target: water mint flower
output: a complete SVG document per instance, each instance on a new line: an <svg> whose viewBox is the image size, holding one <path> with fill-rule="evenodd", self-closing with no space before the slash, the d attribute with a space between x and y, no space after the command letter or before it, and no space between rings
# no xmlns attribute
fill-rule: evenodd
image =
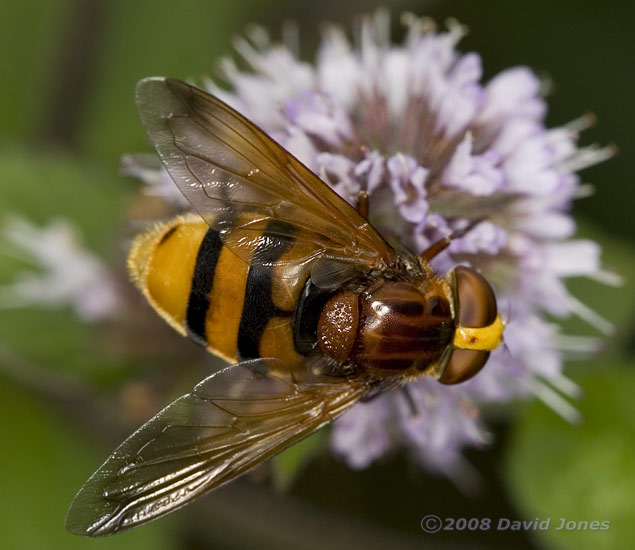
<svg viewBox="0 0 635 550"><path fill-rule="evenodd" d="M425 184L429 171L418 164L415 158L399 154L389 158L386 164L390 177L390 185L394 198L394 202L400 215L408 222L415 223L422 221L425 217L428 209L428 204L426 200L426 189Z"/></svg>
<svg viewBox="0 0 635 550"><path fill-rule="evenodd" d="M610 148L577 148L578 134L589 124L585 118L549 131L543 123L547 107L539 78L527 67L510 68L484 84L479 54L458 52L457 45L466 30L453 21L441 32L428 20L405 15L406 37L399 45L390 41L388 14L381 11L361 21L352 44L338 26L326 27L314 63L299 60L295 48L296 39L273 44L261 28L236 41L236 48L250 69L243 70L229 58L220 63L220 75L230 88L218 86L211 78L203 86L259 125L352 204L361 189L370 194L370 221L387 236L419 253L434 241L476 221L482 221L433 260L433 267L442 274L459 263L475 266L494 284L501 311L510 317L505 333L506 346L495 351L483 373L458 387L445 387L429 379L410 384L415 410L401 392L388 393L350 410L334 425L332 448L354 468L363 468L393 448L406 447L424 466L456 477L463 446L485 444L489 438L478 412L478 403L535 395L573 422L578 415L564 397L577 395L579 389L561 373L566 353L594 350L596 341L562 335L557 325L545 318L546 313L562 318L576 313L604 331L611 325L568 293L563 281L568 277L582 275L610 282L614 278L601 269L597 244L573 239L575 224L569 213L572 200L586 193L575 171L610 157ZM133 164L127 167L156 188L166 177Z"/></svg>
<svg viewBox="0 0 635 550"><path fill-rule="evenodd" d="M10 254L36 267L17 273L14 281L0 288L0 308L21 307L55 307L70 306L83 321L93 322L117 317L121 306L121 297L115 278L104 263L95 255L82 246L78 229L67 220L57 219L40 228L25 218L14 216L5 218L0 234Z"/></svg>
<svg viewBox="0 0 635 550"><path fill-rule="evenodd" d="M500 167L500 156L495 150L488 150L480 155L473 155L474 141L473 136L469 131L463 140L457 147L443 174L442 180L444 185L476 195L485 196L490 195L502 188L505 180L504 175Z"/></svg>

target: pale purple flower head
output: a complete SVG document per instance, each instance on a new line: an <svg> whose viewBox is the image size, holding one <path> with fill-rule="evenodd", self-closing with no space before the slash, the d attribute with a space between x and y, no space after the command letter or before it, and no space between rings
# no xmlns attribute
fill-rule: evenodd
<svg viewBox="0 0 635 550"><path fill-rule="evenodd" d="M425 219L428 208L426 186L429 170L418 164L414 157L398 154L389 158L386 163L389 174L389 182L397 209L402 218L411 223L418 223Z"/></svg>
<svg viewBox="0 0 635 550"><path fill-rule="evenodd" d="M82 246L78 229L67 220L57 219L41 228L20 216L7 216L0 228L0 236L14 256L34 266L36 270L28 269L16 274L16 278L12 283L0 288L0 308L29 307L53 307L70 306L82 320L90 322L100 321L117 316L123 302L114 276L98 257Z"/></svg>
<svg viewBox="0 0 635 550"><path fill-rule="evenodd" d="M569 294L562 280L573 275L601 276L598 247L593 242L569 240L576 228L567 210L581 188L574 170L610 157L610 149L578 149L575 143L584 121L548 131L544 125L546 106L539 79L528 67L511 68L483 84L480 57L475 53L462 54L455 48L465 30L456 23L439 33L429 21L406 16L407 37L401 44L390 43L388 15L381 11L361 22L353 45L338 27L327 27L314 65L299 61L291 47L262 40L262 32L238 43L238 50L254 70L241 72L232 61L223 63L223 76L233 87L233 92L223 91L209 80L206 87L258 123L352 204L360 188L370 194L370 219L380 231L419 252L438 239L476 220L484 220L432 261L441 274L460 263L476 266L494 285L502 314L511 317L505 332L506 346L494 352L483 373L459 387L445 387L427 379L410 385L418 411L415 415L400 392L393 392L354 407L334 425L332 448L353 467L363 468L390 449L406 445L423 464L452 476L464 445L481 445L487 440L475 403L506 400L533 393L573 421L576 413L558 392L575 395L576 387L562 375L563 352L572 342L543 317L545 313L563 317L577 312L603 329L608 325ZM593 347L592 341L574 340L582 347Z"/></svg>
<svg viewBox="0 0 635 550"><path fill-rule="evenodd" d="M429 21L405 15L406 37L401 44L390 43L388 14L381 11L362 20L353 45L339 27L327 27L314 63L301 62L291 44L272 44L263 29L255 29L247 39L238 39L235 46L251 70L242 70L229 58L221 62L221 75L231 87L230 92L207 79L204 86L264 129L352 204L361 189L370 196L370 220L382 233L419 253L433 242L476 221L482 221L434 259L432 265L441 275L458 264L468 264L481 271L495 288L501 313L508 318L504 346L494 351L485 369L470 381L455 387L442 386L433 380L422 380L409 385L416 411L399 392L391 392L354 407L335 423L331 447L354 468L363 468L393 448L406 447L425 466L453 477L465 445L483 445L488 439L478 413L478 403L507 401L518 396L535 395L566 417L575 421L576 412L561 395L574 396L578 388L562 374L564 352L593 350L595 342L560 334L559 327L546 319L545 314L562 317L577 313L605 331L610 325L568 293L563 281L566 277L582 275L607 281L611 277L600 269L598 245L590 241L572 240L576 227L568 212L572 201L584 193L575 171L610 157L610 148L577 148L578 133L588 124L582 119L556 129L544 128L546 108L539 79L528 67L509 68L484 84L479 54L458 52L456 46L466 30L454 22L441 32ZM180 207L184 203L164 171L154 170L133 158L127 160L126 171L142 178L159 195Z"/></svg>

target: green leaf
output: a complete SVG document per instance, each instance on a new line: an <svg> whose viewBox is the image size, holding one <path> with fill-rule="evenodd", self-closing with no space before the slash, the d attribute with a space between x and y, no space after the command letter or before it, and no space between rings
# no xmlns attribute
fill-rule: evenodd
<svg viewBox="0 0 635 550"><path fill-rule="evenodd" d="M104 454L76 435L68 426L66 422L37 397L0 379L0 401L10 420L3 425L3 450L0 454L0 469L3 473L0 495L0 511L4 525L11 528L3 529L2 546L14 550L92 548L97 546L101 548L166 550L175 547L170 536L170 520L159 522L135 531L99 541L91 541L68 534L64 528L65 513L75 493L103 458Z"/></svg>
<svg viewBox="0 0 635 550"><path fill-rule="evenodd" d="M105 166L97 162L85 161L76 156L60 152L34 150L17 146L5 146L0 151L0 221L6 214L20 214L39 224L43 224L54 218L68 218L79 227L87 245L103 252L119 249L113 242L113 235L119 234L126 214L126 199L136 190L136 185L132 180L119 177L117 163Z"/></svg>
<svg viewBox="0 0 635 550"><path fill-rule="evenodd" d="M49 80L52 76L59 52L56 46L62 42L69 29L65 24L70 14L73 2L66 0L34 0L27 2L16 0L3 0L0 18L0 63L4 73L2 94L0 94L0 137L5 138L9 135L32 139L38 132L50 92Z"/></svg>
<svg viewBox="0 0 635 550"><path fill-rule="evenodd" d="M273 458L271 462L274 481L274 484L278 490L285 491L291 487L301 473L304 467L319 454L327 448L329 440L329 429L323 429L286 450L282 453Z"/></svg>
<svg viewBox="0 0 635 550"><path fill-rule="evenodd" d="M535 403L529 407L526 415L515 425L508 454L505 473L512 493L527 518L552 518L549 530L534 532L548 548L602 549L629 548L635 538L635 524L632 520L633 498L635 491L635 404L632 391L635 386L635 364L595 364L592 371L574 378L589 393L577 403L586 421L580 426L569 425L541 404ZM562 518L571 521L610 521L609 530L602 531L557 529Z"/></svg>
<svg viewBox="0 0 635 550"><path fill-rule="evenodd" d="M123 270L124 254L121 245L126 185L133 189L133 184L117 176L114 169L112 174L104 174L96 163L82 162L71 155L35 152L16 147L0 150L0 173L4 174L0 181L0 227L7 215L20 215L38 225L43 225L56 218L63 218L75 224L87 249L115 258L111 267ZM91 377L114 371L113 358L102 352L96 353L96 344L101 337L98 328L81 322L69 308L34 308L0 309L0 340L18 355L23 355L36 362L68 371L85 373ZM0 285L11 285L19 271L34 269L29 264L17 261L7 254L12 252L8 244L0 240Z"/></svg>
<svg viewBox="0 0 635 550"><path fill-rule="evenodd" d="M249 0L238 2L211 2L207 0L191 0L177 7L171 0L158 0L151 3L115 1L108 3L108 23L103 30L103 47L95 77L94 85L87 103L79 140L84 151L102 158L116 159L123 153L150 149L145 142L145 134L137 116L134 101L134 88L139 79L150 76L171 76L184 79L212 73L220 56L232 54L231 39L232 34L241 32L246 18L251 19L262 7L260 3Z"/></svg>

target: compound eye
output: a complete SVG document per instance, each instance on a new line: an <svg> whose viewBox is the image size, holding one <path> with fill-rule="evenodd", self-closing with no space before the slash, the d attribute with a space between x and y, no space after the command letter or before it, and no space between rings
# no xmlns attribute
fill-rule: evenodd
<svg viewBox="0 0 635 550"><path fill-rule="evenodd" d="M472 268L460 266L455 269L455 292L458 297L457 303L458 313L458 326L477 328L489 326L497 319L497 306L494 293L490 285L485 278Z"/></svg>
<svg viewBox="0 0 635 550"><path fill-rule="evenodd" d="M444 384L449 385L461 383L471 378L481 370L489 358L490 352L486 351L480 351L459 349L455 349L445 370L438 381Z"/></svg>
<svg viewBox="0 0 635 550"><path fill-rule="evenodd" d="M460 266L455 269L454 276L454 289L456 300L458 327L480 328L489 326L496 320L498 312L494 292L485 278L472 268ZM444 384L456 384L470 379L482 369L490 355L489 351L461 349L455 349L444 372L438 380Z"/></svg>

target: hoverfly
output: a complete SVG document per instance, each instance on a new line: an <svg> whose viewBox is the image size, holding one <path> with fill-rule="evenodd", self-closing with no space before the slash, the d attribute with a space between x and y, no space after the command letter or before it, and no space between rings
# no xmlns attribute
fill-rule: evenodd
<svg viewBox="0 0 635 550"><path fill-rule="evenodd" d="M137 85L136 100L141 120L167 171L198 214L186 214L137 237L127 262L133 279L154 309L176 330L233 364L201 381L191 392L170 404L123 442L77 493L65 522L70 532L87 536L104 536L128 530L164 515L235 478L326 425L356 403L428 375L450 385L474 376L502 340L503 327L492 288L480 274L468 267L457 267L445 278L436 277L428 261L447 246L454 235L437 242L418 257L406 251L397 253L367 220L367 198L362 192L357 211L308 169L252 123L218 99L197 88L170 78L147 78Z"/></svg>

